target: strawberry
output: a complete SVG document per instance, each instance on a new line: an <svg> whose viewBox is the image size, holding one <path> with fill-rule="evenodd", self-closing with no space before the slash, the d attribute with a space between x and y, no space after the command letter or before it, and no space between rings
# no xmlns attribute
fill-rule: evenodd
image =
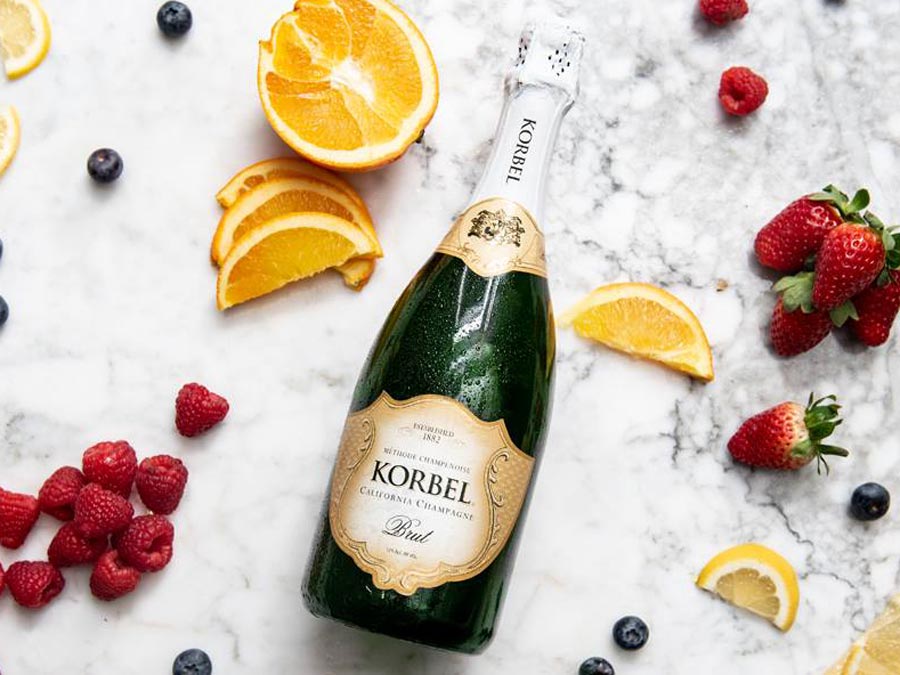
<svg viewBox="0 0 900 675"><path fill-rule="evenodd" d="M66 523L58 531L48 547L48 559L51 564L58 568L74 566L96 561L109 547L108 540L105 536L89 539L82 536L74 523Z"/></svg>
<svg viewBox="0 0 900 675"><path fill-rule="evenodd" d="M204 432L222 421L229 411L229 405L226 399L210 391L198 383L191 383L183 386L176 397L176 427L183 436L192 437Z"/></svg>
<svg viewBox="0 0 900 675"><path fill-rule="evenodd" d="M781 272L790 273L802 270L809 259L817 253L827 233L845 221L859 217L859 212L869 204L869 193L865 190L858 191L851 201L845 193L830 184L820 192L805 196L792 202L759 231L756 237L754 247L758 261L763 265Z"/></svg>
<svg viewBox="0 0 900 675"><path fill-rule="evenodd" d="M770 326L770 339L777 354L784 357L796 356L812 349L825 339L830 333L833 327L832 320L828 313L815 310L808 313L796 306L792 311L785 308L783 299L779 298L774 309Z"/></svg>
<svg viewBox="0 0 900 675"><path fill-rule="evenodd" d="M835 309L872 284L885 267L886 253L882 233L867 224L845 223L829 231L824 240L816 261L816 277L812 292L812 301L816 308L826 311Z"/></svg>
<svg viewBox="0 0 900 675"><path fill-rule="evenodd" d="M884 344L887 340L890 334L892 326L900 310L900 273L890 272L887 277L887 283L878 283L866 289L852 299L857 311L858 319L850 324L851 329L856 337L867 346L874 347Z"/></svg>
<svg viewBox="0 0 900 675"><path fill-rule="evenodd" d="M844 449L820 443L843 421L838 417L840 407L832 395L817 400L811 393L807 406L792 402L784 402L746 420L728 442L728 450L736 461L753 466L773 469L790 470L798 469L816 459L820 469L824 465L828 470L825 455L847 456L848 452Z"/></svg>
<svg viewBox="0 0 900 675"><path fill-rule="evenodd" d="M114 442L101 442L87 449L83 454L83 471L88 482L97 483L105 488L128 498L131 492L137 465L136 453L129 443L122 441Z"/></svg>
<svg viewBox="0 0 900 675"><path fill-rule="evenodd" d="M188 471L180 460L167 455L160 455L144 459L139 466L135 481L138 492L142 501L147 508L155 513L166 515L171 514L177 507L182 497L188 477Z"/></svg>
<svg viewBox="0 0 900 675"><path fill-rule="evenodd" d="M135 518L116 541L116 548L125 562L141 572L155 572L164 568L170 562L173 552L174 527L165 517L158 515L146 515Z"/></svg>
<svg viewBox="0 0 900 675"><path fill-rule="evenodd" d="M28 495L9 492L0 488L0 546L12 549L17 549L22 545L38 519L40 514L38 500Z"/></svg>
<svg viewBox="0 0 900 675"><path fill-rule="evenodd" d="M55 471L45 482L38 493L38 500L41 511L53 517L63 521L71 521L74 517L74 503L79 493L87 482L81 471L74 467L65 466Z"/></svg>
<svg viewBox="0 0 900 675"><path fill-rule="evenodd" d="M120 531L127 527L133 516L134 510L132 505L124 498L118 494L110 491L95 483L91 483L82 490L75 503L75 510L74 523L79 533L84 537L95 538L115 533Z"/></svg>
<svg viewBox="0 0 900 675"><path fill-rule="evenodd" d="M6 572L6 583L15 601L22 606L27 608L36 609L46 605L62 592L65 585L65 580L57 568L46 562L19 561L12 564Z"/></svg>
<svg viewBox="0 0 900 675"><path fill-rule="evenodd" d="M92 594L100 600L109 601L119 598L135 590L142 576L140 572L124 563L121 559L120 555L114 548L103 554L97 561L93 569L90 579L90 587Z"/></svg>

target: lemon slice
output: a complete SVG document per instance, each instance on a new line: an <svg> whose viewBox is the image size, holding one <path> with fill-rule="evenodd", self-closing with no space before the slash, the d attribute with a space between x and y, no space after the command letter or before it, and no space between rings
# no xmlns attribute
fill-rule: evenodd
<svg viewBox="0 0 900 675"><path fill-rule="evenodd" d="M865 633L853 644L848 652L833 666L827 671L825 675L897 675L900 671L900 594L891 600L883 613L876 619Z"/></svg>
<svg viewBox="0 0 900 675"><path fill-rule="evenodd" d="M213 240L211 253L213 261L222 264L234 243L255 226L272 218L289 213L324 212L355 223L372 242L370 257L379 257L382 253L375 231L367 212L343 192L319 180L301 177L293 177L267 181L247 191L222 216Z"/></svg>
<svg viewBox="0 0 900 675"><path fill-rule="evenodd" d="M221 310L271 292L294 281L311 276L331 267L343 264L352 258L371 253L371 242L362 231L351 222L327 213L295 213L277 217L258 225L246 233L229 252L220 269L217 284L217 305Z"/></svg>
<svg viewBox="0 0 900 675"><path fill-rule="evenodd" d="M712 356L708 340L700 322L690 309L671 293L649 284L639 283L618 283L599 287L559 317L561 326L573 326L579 335L593 339L613 349L661 363L669 367L706 381L714 379Z"/></svg>
<svg viewBox="0 0 900 675"><path fill-rule="evenodd" d="M752 543L734 547L715 556L702 570L696 581L697 586L717 595L728 603L740 607L765 618L783 631L788 631L794 623L799 603L799 589L796 573L789 563L779 554L764 546Z"/></svg>
<svg viewBox="0 0 900 675"><path fill-rule="evenodd" d="M20 127L18 115L16 109L12 106L0 107L0 176L12 161L18 149L20 140Z"/></svg>
<svg viewBox="0 0 900 675"><path fill-rule="evenodd" d="M26 74L39 65L49 50L51 39L50 25L46 14L37 0L0 0L0 52L8 78L14 79Z"/></svg>

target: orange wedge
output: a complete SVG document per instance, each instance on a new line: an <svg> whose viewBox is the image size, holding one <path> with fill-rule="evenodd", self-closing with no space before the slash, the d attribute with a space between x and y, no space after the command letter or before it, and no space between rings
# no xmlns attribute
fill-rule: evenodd
<svg viewBox="0 0 900 675"><path fill-rule="evenodd" d="M438 100L438 75L432 55L421 33L409 17L388 0L301 0L273 26L270 39L259 44L258 87L263 108L272 127L295 151L318 164L350 171L370 170L399 158L420 135L433 116Z"/></svg>
<svg viewBox="0 0 900 675"><path fill-rule="evenodd" d="M347 220L325 213L295 213L273 218L252 229L235 244L222 264L217 281L217 306L221 310L269 293L294 281L308 277L362 255L371 247L371 242L363 232Z"/></svg>
<svg viewBox="0 0 900 675"><path fill-rule="evenodd" d="M372 244L364 255L368 257L380 257L382 252L368 212L343 192L321 181L312 178L294 177L267 181L247 191L223 214L213 240L211 254L213 260L221 265L235 242L257 225L274 217L291 213L322 212L331 214L356 224Z"/></svg>
<svg viewBox="0 0 900 675"><path fill-rule="evenodd" d="M228 208L234 204L241 195L264 182L281 178L304 177L321 181L339 189L356 202L364 210L365 204L352 186L339 176L332 172L299 158L284 157L260 161L238 172L217 192L216 199L222 207Z"/></svg>
<svg viewBox="0 0 900 675"><path fill-rule="evenodd" d="M663 289L644 283L619 283L599 287L559 318L560 325L573 327L579 335L593 339L613 349L657 362L705 381L711 381L714 377L712 355L707 337L698 319L688 307L677 298Z"/></svg>

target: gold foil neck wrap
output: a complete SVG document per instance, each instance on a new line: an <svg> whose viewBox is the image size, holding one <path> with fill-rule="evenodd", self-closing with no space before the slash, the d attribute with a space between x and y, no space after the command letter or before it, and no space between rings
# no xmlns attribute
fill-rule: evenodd
<svg viewBox="0 0 900 675"><path fill-rule="evenodd" d="M544 237L532 215L516 202L499 198L491 198L477 203L466 210L456 221L436 250L464 261L468 267L481 276L490 277L516 271L547 277Z"/></svg>
<svg viewBox="0 0 900 675"><path fill-rule="evenodd" d="M329 512L330 529L335 542L363 571L371 575L376 587L405 595L476 576L489 566L506 545L518 520L531 480L534 460L513 444L503 421L483 422L455 399L429 394L399 402L384 392L369 408L348 415L332 479ZM412 485L393 485L375 478L417 476L416 470L426 476L437 474L454 499L424 491L431 484L424 477ZM396 524L409 525L405 538L396 536ZM392 475L383 467L401 465Z"/></svg>

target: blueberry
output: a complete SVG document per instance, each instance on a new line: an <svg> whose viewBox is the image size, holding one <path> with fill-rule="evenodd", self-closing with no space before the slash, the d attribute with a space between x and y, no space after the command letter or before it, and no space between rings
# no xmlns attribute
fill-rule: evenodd
<svg viewBox="0 0 900 675"><path fill-rule="evenodd" d="M3 243L1 239L0 241L0 259L2 259L3 249Z"/></svg>
<svg viewBox="0 0 900 675"><path fill-rule="evenodd" d="M163 34L170 38L179 37L187 33L192 28L192 14L190 10L184 3L175 1L170 1L164 3L159 9L157 15L157 23Z"/></svg>
<svg viewBox="0 0 900 675"><path fill-rule="evenodd" d="M210 675L212 672L212 664L208 655L200 649L190 649L183 652L176 657L173 666L173 675Z"/></svg>
<svg viewBox="0 0 900 675"><path fill-rule="evenodd" d="M857 519L863 521L872 521L881 518L888 512L890 505L890 494L886 488L877 483L869 482L856 487L852 495L850 507L851 514Z"/></svg>
<svg viewBox="0 0 900 675"><path fill-rule="evenodd" d="M4 298L0 295L0 328L6 323L9 315L9 308L7 303Z"/></svg>
<svg viewBox="0 0 900 675"><path fill-rule="evenodd" d="M87 170L92 179L101 183L109 183L115 181L122 173L124 166L121 156L114 150L107 148L103 148L95 151L90 155L87 164Z"/></svg>
<svg viewBox="0 0 900 675"><path fill-rule="evenodd" d="M618 620L613 627L613 637L617 645L622 649L631 651L640 649L645 645L649 638L649 629L646 623L638 617L632 616L627 616Z"/></svg>
<svg viewBox="0 0 900 675"><path fill-rule="evenodd" d="M597 657L592 657L583 662L579 669L578 675L615 675L615 671L611 664L603 658Z"/></svg>

